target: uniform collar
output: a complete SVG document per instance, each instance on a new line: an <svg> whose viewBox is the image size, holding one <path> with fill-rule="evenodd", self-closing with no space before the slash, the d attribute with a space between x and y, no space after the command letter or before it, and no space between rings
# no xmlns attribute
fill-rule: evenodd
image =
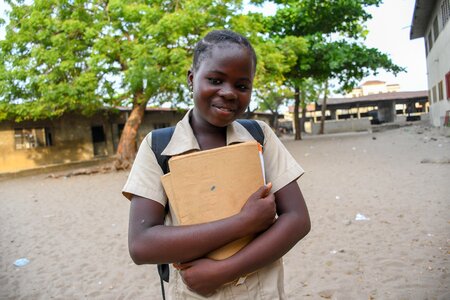
<svg viewBox="0 0 450 300"><path fill-rule="evenodd" d="M182 120L178 122L176 126L172 137L170 141L166 147L161 154L168 156L173 156L193 151L199 151L200 148L189 122L189 117L193 109L190 109L183 118ZM233 123L227 126L227 145L254 140L252 136L242 125L235 121Z"/></svg>

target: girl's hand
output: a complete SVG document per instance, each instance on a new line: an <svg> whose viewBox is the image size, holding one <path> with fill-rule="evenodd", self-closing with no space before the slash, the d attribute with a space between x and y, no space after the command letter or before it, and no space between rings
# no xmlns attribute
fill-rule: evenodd
<svg viewBox="0 0 450 300"><path fill-rule="evenodd" d="M232 280L227 279L220 262L206 258L202 258L191 262L179 264L174 264L175 268L181 271L182 280L190 290L205 297L211 296L213 294L223 285Z"/></svg>
<svg viewBox="0 0 450 300"><path fill-rule="evenodd" d="M247 221L249 228L253 229L249 234L258 233L265 230L273 224L275 219L276 213L276 207L275 198L274 194L270 193L273 184L269 183L261 187L254 193L250 196L246 203L241 210L241 214Z"/></svg>

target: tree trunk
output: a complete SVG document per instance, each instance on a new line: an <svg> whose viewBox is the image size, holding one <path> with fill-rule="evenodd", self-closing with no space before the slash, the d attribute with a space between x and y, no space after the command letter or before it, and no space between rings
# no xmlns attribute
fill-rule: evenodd
<svg viewBox="0 0 450 300"><path fill-rule="evenodd" d="M328 90L328 80L325 81L324 96L321 111L322 116L321 117L321 121L319 134L324 134L325 121L326 115L326 105Z"/></svg>
<svg viewBox="0 0 450 300"><path fill-rule="evenodd" d="M117 159L115 165L116 169L128 169L131 165L134 159L137 152L137 146L136 139L138 130L143 120L146 106L147 102L139 103L135 99L131 113L126 122L122 133L120 139L116 155Z"/></svg>
<svg viewBox="0 0 450 300"><path fill-rule="evenodd" d="M278 132L279 127L278 120L278 110L272 113L272 128L276 131L274 132Z"/></svg>
<svg viewBox="0 0 450 300"><path fill-rule="evenodd" d="M295 136L295 140L300 140L302 139L301 134L301 129L299 117L300 96L300 90L298 86L295 86L295 92L294 97L295 101L294 108L294 122Z"/></svg>
<svg viewBox="0 0 450 300"><path fill-rule="evenodd" d="M306 101L305 103L306 94L305 89L302 89L301 94L300 102L302 110L301 119L300 121L301 127L302 132L306 132L305 128L306 112Z"/></svg>

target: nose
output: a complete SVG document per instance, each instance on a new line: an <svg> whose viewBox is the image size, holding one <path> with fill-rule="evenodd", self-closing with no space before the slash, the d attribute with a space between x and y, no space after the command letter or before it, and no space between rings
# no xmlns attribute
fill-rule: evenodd
<svg viewBox="0 0 450 300"><path fill-rule="evenodd" d="M237 99L237 95L232 87L228 85L225 85L219 90L218 95L220 96L227 100L232 100Z"/></svg>

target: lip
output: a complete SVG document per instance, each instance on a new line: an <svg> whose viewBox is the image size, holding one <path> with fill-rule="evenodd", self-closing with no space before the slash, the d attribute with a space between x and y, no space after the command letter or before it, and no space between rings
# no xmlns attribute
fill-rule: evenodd
<svg viewBox="0 0 450 300"><path fill-rule="evenodd" d="M237 110L233 107L225 106L227 105L212 104L212 108L213 106L214 108L226 113L235 113L236 111Z"/></svg>

